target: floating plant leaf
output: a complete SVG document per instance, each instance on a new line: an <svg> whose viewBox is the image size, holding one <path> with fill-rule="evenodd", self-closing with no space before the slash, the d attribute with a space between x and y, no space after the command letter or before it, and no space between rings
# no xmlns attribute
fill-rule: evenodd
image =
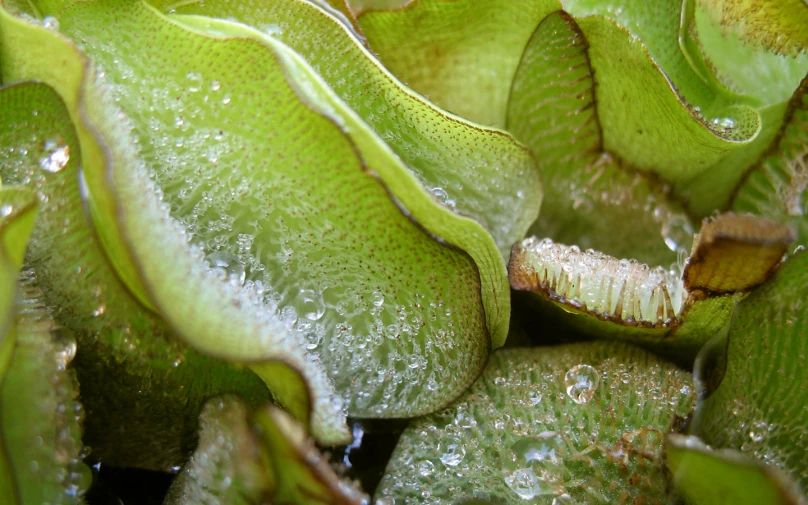
<svg viewBox="0 0 808 505"><path fill-rule="evenodd" d="M562 8L559 0L545 0L515 3L507 1L481 2L465 0L450 2L439 0L418 0L389 11L365 11L358 19L371 48L390 71L408 85L444 109L481 124L504 127L511 82L520 60L522 50L528 42L535 28L544 17Z"/></svg>
<svg viewBox="0 0 808 505"><path fill-rule="evenodd" d="M287 0L262 4L248 0L237 1L184 2L174 9L169 1L165 7L182 14L194 14L226 19L234 18L288 45L305 59L355 114L382 139L438 201L455 212L476 219L491 235L505 258L514 241L521 239L538 214L542 193L534 160L527 150L502 131L471 124L459 118L450 116L411 91L385 70L360 41L359 36L336 18L312 3L302 0ZM468 249L469 237L480 236L481 230L459 220L451 226L464 229L463 234L445 229L433 229L426 216L420 216L405 203L415 219L436 235L470 252L483 272L497 267L491 263L490 250ZM452 221L449 216L444 216L443 221Z"/></svg>
<svg viewBox="0 0 808 505"><path fill-rule="evenodd" d="M135 153L136 139L132 137L124 115L113 105L100 75L87 74L79 89L75 89L88 64L82 55L67 40L52 32L2 13L4 42L3 49L17 58L4 58L4 79L39 78L51 85L62 96L82 95L79 103L66 102L81 142L84 194L101 240L109 256L128 254L134 243L141 248L139 252L157 263L158 272L146 272L142 264L137 264L142 277L159 278L163 304L161 314L178 336L203 352L231 361L250 362L253 368L273 390L273 397L307 424L311 415L312 428L322 441L339 442L348 437L343 414L332 400L333 390L322 369L305 356L305 348L273 311L253 311L254 305L233 293L233 287L222 280L219 269L208 271L202 260L190 251L184 235L165 215ZM114 210L108 213L92 203L99 199L113 204ZM113 191L122 187L130 189L136 198L126 199ZM141 228L135 232L122 226L124 216ZM52 67L60 68L72 78L53 75ZM32 54L27 53L29 47L50 49ZM192 297L193 304L179 303L184 297ZM120 181L121 173L133 179ZM19 55L30 55L22 63ZM144 258L132 255L139 263ZM67 69L63 62L73 62ZM166 246L155 249L155 243ZM92 363L104 363L93 358Z"/></svg>
<svg viewBox="0 0 808 505"><path fill-rule="evenodd" d="M527 45L514 78L508 108L507 129L536 153L546 187L544 208L531 233L565 243L574 243L583 248L593 248L617 257L633 257L650 264L669 264L676 261L678 249L689 250L692 237L692 224L680 205L670 199L663 185L642 174L623 169L619 160L603 151L594 98L594 79L587 54L587 44L572 18L561 10L548 16L540 23Z"/></svg>
<svg viewBox="0 0 808 505"><path fill-rule="evenodd" d="M733 92L741 94L748 103L764 106L787 102L808 70L808 54L782 55L764 46L750 45L742 38L746 27L741 23L724 24L714 17L717 2L713 0L688 0L683 4L680 42L683 52L695 71L705 80L713 80L719 86L724 86Z"/></svg>
<svg viewBox="0 0 808 505"><path fill-rule="evenodd" d="M36 201L33 193L22 188L0 187L0 500L10 505L18 505L22 504L14 467L14 459L9 458L7 435L2 423L2 389L6 375L14 357L16 340L15 319L17 291L17 277L21 266L26 243L33 227L33 222L37 213Z"/></svg>
<svg viewBox="0 0 808 505"><path fill-rule="evenodd" d="M752 212L777 222L789 225L797 234L797 242L802 245L808 245L808 221L805 217L808 212L808 163L806 159L808 155L808 78L805 78L789 105L789 117L780 134L778 142L765 154L759 164L750 171L736 192L732 205L736 211Z"/></svg>
<svg viewBox="0 0 808 505"><path fill-rule="evenodd" d="M531 499L557 503L621 503L665 502L667 481L662 456L665 434L678 428L691 409L694 399L690 375L642 350L623 343L596 342L535 349L507 349L494 353L481 379L467 393L444 411L413 421L402 436L374 498L385 503L459 503L469 500L484 500L496 503L518 503Z"/></svg>
<svg viewBox="0 0 808 505"><path fill-rule="evenodd" d="M717 389L699 406L692 431L714 447L736 449L789 472L804 489L808 488L807 442L808 412L804 407L808 401L808 340L804 337L808 322L808 254L800 252L786 260L771 279L753 292L738 305L729 330L725 374Z"/></svg>
<svg viewBox="0 0 808 505"><path fill-rule="evenodd" d="M699 4L726 30L736 32L746 41L753 44L760 44L772 51L782 54L790 54L805 53L808 48L808 33L805 28L808 24L808 4L803 0L783 0L776 2L769 2L762 0L731 0L727 1L707 0L697 0Z"/></svg>
<svg viewBox="0 0 808 505"><path fill-rule="evenodd" d="M386 187L364 167L391 174L376 158L386 152L341 105L303 61L273 39L226 38L221 33L244 33L245 27L222 21L209 29L185 15L169 20L144 4L81 3L60 14L60 28L80 42L104 74L123 113L114 111L98 82L87 83L83 105L112 157L108 175L101 167L85 168L87 177L107 182L123 212L115 214L161 314L181 336L197 348L230 360L253 363L279 356L296 359L316 395L314 429L320 441L345 440L328 398L325 377L318 377L319 361L301 357L304 346L316 350L354 412L369 415L410 415L439 407L468 386L480 372L491 344L484 317L507 327L507 312L483 313L478 272L470 258L429 238L391 202ZM238 286L239 278L203 267L203 256L218 251L228 252L246 265L248 286ZM399 189L409 183L407 200L422 208L440 209L409 174L395 173ZM290 334L270 309L278 305L291 308L280 315L296 322L297 334ZM160 33L159 37L132 40L124 35L139 30ZM251 366L272 386L273 375L255 364ZM277 383L273 393L288 405L296 396L280 395ZM350 124L355 144L340 129ZM195 255L189 257L187 240L193 240ZM357 146L366 150L369 158L358 157ZM422 383L432 394L422 395ZM230 176L235 165L239 177Z"/></svg>
<svg viewBox="0 0 808 505"><path fill-rule="evenodd" d="M635 260L618 259L594 250L581 251L577 246L567 246L545 239L529 238L514 246L509 266L509 275L513 289L535 293L534 305L537 313L563 320L574 329L596 337L628 340L664 353L682 363L692 360L705 343L725 330L735 305L748 289L762 282L772 274L792 237L791 230L755 216L722 215L714 219L705 220L692 255L685 265L652 268Z"/></svg>
<svg viewBox="0 0 808 505"><path fill-rule="evenodd" d="M82 504L82 496L91 483L90 470L81 460L84 455L81 424L84 416L83 408L78 399L78 387L73 370L66 368L76 353L76 340L64 330L59 330L42 304L39 290L26 272L19 288L20 296L16 305L15 328L15 345L12 360L0 390L0 426L3 442L13 470L19 504Z"/></svg>
<svg viewBox="0 0 808 505"><path fill-rule="evenodd" d="M366 505L370 498L354 483L338 477L327 459L316 448L300 424L283 411L272 407L266 407L255 412L253 419L258 427L259 435L274 469L276 485L273 498L277 503L318 504Z"/></svg>
<svg viewBox="0 0 808 505"><path fill-rule="evenodd" d="M688 505L797 505L806 503L805 498L800 496L799 488L777 469L750 459L735 451L729 450L714 451L696 437L672 434L667 437L666 450L666 463L678 492Z"/></svg>
<svg viewBox="0 0 808 505"><path fill-rule="evenodd" d="M80 181L81 154L76 133L64 104L56 93L45 84L28 82L8 86L0 91L0 108L4 113L0 121L0 175L6 182L27 185L39 195L41 211L26 257L29 266L35 270L38 286L45 291L41 296L48 306L60 308L55 315L57 325L73 332L81 350L72 365L82 383L82 401L89 414L85 420L85 442L94 448L92 456L108 464L166 470L180 464L196 442L196 421L201 404L211 395L237 391L252 402L266 401L270 395L261 381L253 373L201 355L181 344L157 317L137 302L116 276L106 259L82 207Z"/></svg>
<svg viewBox="0 0 808 505"><path fill-rule="evenodd" d="M327 461L314 446L301 425L286 413L272 406L265 406L250 412L243 402L233 397L213 398L207 403L200 417L200 445L173 483L166 499L165 505L193 505L199 503L229 505L256 505L266 503L362 505L368 503L368 497L354 484L340 479Z"/></svg>
<svg viewBox="0 0 808 505"><path fill-rule="evenodd" d="M172 482L164 503L166 505L257 505L270 502L275 483L271 467L249 420L248 411L243 402L233 397L224 397L210 399L201 410L199 424L199 445Z"/></svg>
<svg viewBox="0 0 808 505"><path fill-rule="evenodd" d="M634 168L658 174L671 183L682 184L754 139L760 127L759 113L746 105L736 103L699 79L689 68L678 47L678 11L672 2L604 2L567 1L560 4L574 16L589 45L588 56L597 77L596 106L602 129L604 147ZM518 59L526 44L479 37L480 30L462 24L465 18L451 14L457 10L473 12L483 19L488 19L477 1L443 2L434 0L414 2L395 12L365 13L359 19L371 47L392 71L419 91L430 96L441 93L442 81L433 79L421 84L412 73L437 65L442 73L455 73L465 79L464 86L479 90L478 74L489 71L496 78L509 79L512 74L496 72L479 54L493 55L502 60ZM434 47L458 46L482 68L472 73L452 63L463 61L458 55L448 61L434 62ZM529 12L499 23L511 23L498 28L518 34L532 31L538 23ZM488 9L505 9L506 2L486 4ZM452 29L425 29L452 23ZM471 39L476 39L486 47L479 49ZM487 101L482 106L487 108L493 105ZM677 75L669 79L669 72Z"/></svg>

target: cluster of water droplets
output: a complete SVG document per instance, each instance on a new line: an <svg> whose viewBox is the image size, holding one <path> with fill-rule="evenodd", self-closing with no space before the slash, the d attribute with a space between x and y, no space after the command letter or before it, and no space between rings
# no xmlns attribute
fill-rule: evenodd
<svg viewBox="0 0 808 505"><path fill-rule="evenodd" d="M694 106L689 108L694 117L702 122L713 132L724 137L732 138L737 136L740 134L736 130L736 120L730 117L719 117L707 118L704 114L699 106Z"/></svg>
<svg viewBox="0 0 808 505"><path fill-rule="evenodd" d="M651 358L644 352L622 344L596 343L537 350L512 350L496 352L482 378L453 407L413 422L402 436L375 497L377 505L421 503L452 504L475 498L501 503L536 503L559 505L582 503L629 503L638 498L664 501L666 480L661 458L664 435L677 415L688 413L694 401L690 376L676 368ZM639 481L631 486L626 480L633 474Z"/></svg>
<svg viewBox="0 0 808 505"><path fill-rule="evenodd" d="M211 278L244 307L291 329L288 345L307 350L307 359L328 369L328 374L344 398L331 397L332 407L344 413L348 406L373 414L383 414L396 405L403 407L424 390L435 391L457 380L451 366L459 336L455 327L458 316L438 295L425 296L428 280L414 275L411 289L403 290L387 281L388 264L404 264L390 255L409 247L410 243L388 245L388 238L363 235L367 223L346 223L341 212L327 206L321 193L332 178L341 181L330 188L368 194L362 205L389 205L389 196L371 178L359 184L332 169L326 150L300 149L299 117L275 117L296 95L285 97L283 80L273 84L278 93L256 99L253 93L235 93L232 78L207 67L187 73L172 68L170 72L148 72L142 69L155 68L146 51L138 51L124 62L116 42L101 40L95 28L75 35L83 39L122 113L115 119L132 127L128 134L150 179L148 190L157 195L202 266L202 275ZM277 123L274 129L263 132L263 125ZM358 180L365 180L357 163ZM396 219L404 219L393 206Z"/></svg>
<svg viewBox="0 0 808 505"><path fill-rule="evenodd" d="M520 268L530 270L535 289L544 291L580 309L590 311L609 318L615 318L628 322L646 322L654 324L669 324L675 320L683 307L688 294L681 279L681 267L677 264L668 269L660 267L652 268L635 260L618 259L591 249L582 252L577 246L558 244L549 239L540 240L532 236L521 243L517 251L523 260Z"/></svg>

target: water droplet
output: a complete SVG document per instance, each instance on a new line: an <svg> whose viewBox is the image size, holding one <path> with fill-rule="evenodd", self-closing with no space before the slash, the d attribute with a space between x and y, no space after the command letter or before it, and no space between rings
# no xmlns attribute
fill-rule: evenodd
<svg viewBox="0 0 808 505"><path fill-rule="evenodd" d="M230 103L231 100L230 97L226 97L222 99L222 104L226 105Z"/></svg>
<svg viewBox="0 0 808 505"><path fill-rule="evenodd" d="M201 86L202 78L200 75L192 72L190 72L186 75L186 79L190 82L188 89L190 92L194 93L199 91Z"/></svg>
<svg viewBox="0 0 808 505"><path fill-rule="evenodd" d="M454 200L450 199L448 194L445 189L440 187L436 187L431 189L432 194L440 200L444 204L452 208L454 208L456 204Z"/></svg>
<svg viewBox="0 0 808 505"><path fill-rule="evenodd" d="M530 391L528 394L528 398L531 405L533 406L537 405L541 402L542 398L542 394L538 391L533 390L535 391Z"/></svg>
<svg viewBox="0 0 808 505"><path fill-rule="evenodd" d="M44 143L44 148L46 155L39 160L40 167L44 170L51 173L56 173L62 170L67 164L70 158L70 153L68 145L61 145L57 142L53 140L46 140Z"/></svg>
<svg viewBox="0 0 808 505"><path fill-rule="evenodd" d="M754 442L762 442L766 437L769 428L766 422L761 421L753 424L752 428L750 430L749 435L750 439Z"/></svg>
<svg viewBox="0 0 808 505"><path fill-rule="evenodd" d="M384 295L379 291L377 290L372 292L372 301L373 305L377 307L381 307L383 305L384 301Z"/></svg>
<svg viewBox="0 0 808 505"><path fill-rule="evenodd" d="M13 210L13 206L9 204L2 204L4 205L0 205L0 217L6 217L10 215L11 214Z"/></svg>
<svg viewBox="0 0 808 505"><path fill-rule="evenodd" d="M553 499L552 505L576 505L577 502L568 494L565 493L558 496Z"/></svg>
<svg viewBox="0 0 808 505"><path fill-rule="evenodd" d="M426 477L430 476L434 471L435 468L433 463L428 460L422 460L418 465L418 472L421 476Z"/></svg>
<svg viewBox="0 0 808 505"><path fill-rule="evenodd" d="M524 437L516 441L511 447L518 461L527 463L534 462L543 462L556 463L558 460L558 455L556 451L559 443L556 432L547 432L538 437Z"/></svg>
<svg viewBox="0 0 808 505"><path fill-rule="evenodd" d="M211 83L211 89L214 91L218 91L221 87L220 82L217 80L213 80Z"/></svg>
<svg viewBox="0 0 808 505"><path fill-rule="evenodd" d="M206 256L205 260L213 270L220 269L225 275L228 280L233 280L242 286L246 279L246 273L244 265L240 262L238 258L234 255L225 251L214 251Z"/></svg>
<svg viewBox="0 0 808 505"><path fill-rule="evenodd" d="M531 468L523 468L515 471L504 479L509 488L515 492L521 498L527 500L531 499L542 493L540 481Z"/></svg>
<svg viewBox="0 0 808 505"><path fill-rule="evenodd" d="M587 365L576 365L565 373L565 385L566 391L570 398L577 403L582 404L588 403L594 395L599 383L599 376L597 371L594 367Z"/></svg>
<svg viewBox="0 0 808 505"><path fill-rule="evenodd" d="M465 456L466 454L465 448L457 437L449 437L445 443L445 450L441 456L440 459L444 465L453 467L459 465Z"/></svg>
<svg viewBox="0 0 808 505"><path fill-rule="evenodd" d="M291 306L286 306L281 309L279 315L280 318L283 323L290 327L294 325L297 320L297 314L295 308Z"/></svg>
<svg viewBox="0 0 808 505"><path fill-rule="evenodd" d="M47 16L42 19L42 25L47 29L54 31L59 31L60 25L58 19L52 16Z"/></svg>
<svg viewBox="0 0 808 505"><path fill-rule="evenodd" d="M322 342L322 334L318 332L313 332L306 335L307 340L306 349L309 350L313 350L317 349Z"/></svg>
<svg viewBox="0 0 808 505"><path fill-rule="evenodd" d="M319 320L323 315L325 311L325 305L323 300L322 293L313 290L303 289L298 292L298 305L305 318L314 321Z"/></svg>

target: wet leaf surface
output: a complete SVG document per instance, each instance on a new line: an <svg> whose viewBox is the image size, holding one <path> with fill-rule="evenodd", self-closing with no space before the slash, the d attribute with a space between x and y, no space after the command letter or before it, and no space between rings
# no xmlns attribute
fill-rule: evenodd
<svg viewBox="0 0 808 505"><path fill-rule="evenodd" d="M726 354L726 372L717 389L699 406L692 431L714 447L734 449L786 471L804 488L808 482L808 466L806 462L805 431L808 426L808 413L804 407L808 393L805 362L806 358L808 315L805 303L808 271L808 254L801 252L786 260L771 279L738 305L729 330Z"/></svg>
<svg viewBox="0 0 808 505"><path fill-rule="evenodd" d="M665 435L690 412L694 399L690 375L642 350L625 344L600 342L530 349L505 349L494 353L484 375L466 394L442 412L413 421L403 435L374 498L383 503L454 503L481 499L497 503L521 503L525 500L561 503L616 503L634 500L665 501L666 485L662 454Z"/></svg>

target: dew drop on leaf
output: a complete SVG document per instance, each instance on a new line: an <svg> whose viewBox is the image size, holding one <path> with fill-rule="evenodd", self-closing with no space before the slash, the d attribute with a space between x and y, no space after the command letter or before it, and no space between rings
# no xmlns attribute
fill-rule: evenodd
<svg viewBox="0 0 808 505"><path fill-rule="evenodd" d="M434 465L431 461L427 460L422 460L418 465L418 471L421 476L426 477L430 476L434 471Z"/></svg>
<svg viewBox="0 0 808 505"><path fill-rule="evenodd" d="M572 367L565 375L565 388L567 393L572 400L579 404L585 404L589 402L594 395L599 383L599 376L597 371L594 367L582 364Z"/></svg>
<svg viewBox="0 0 808 505"><path fill-rule="evenodd" d="M515 492L519 497L525 500L530 500L542 493L541 484L539 479L531 468L522 468L515 471L504 479L509 488Z"/></svg>
<svg viewBox="0 0 808 505"><path fill-rule="evenodd" d="M322 295L320 292L308 289L301 289L298 294L298 305L301 309L305 318L311 321L317 321L323 317L325 310L325 306Z"/></svg>
<svg viewBox="0 0 808 505"><path fill-rule="evenodd" d="M46 140L44 143L45 156L39 159L39 164L42 169L51 173L56 173L62 170L67 165L70 155L69 147L66 145L53 140Z"/></svg>
<svg viewBox="0 0 808 505"><path fill-rule="evenodd" d="M221 270L224 274L226 279L233 280L240 285L244 284L246 277L246 271L244 266L235 255L224 251L214 251L206 256L205 260L213 270Z"/></svg>
<svg viewBox="0 0 808 505"><path fill-rule="evenodd" d="M466 455L466 452L464 447L458 438L454 437L450 437L445 446L445 450L441 456L440 459L444 465L452 467L459 465Z"/></svg>

